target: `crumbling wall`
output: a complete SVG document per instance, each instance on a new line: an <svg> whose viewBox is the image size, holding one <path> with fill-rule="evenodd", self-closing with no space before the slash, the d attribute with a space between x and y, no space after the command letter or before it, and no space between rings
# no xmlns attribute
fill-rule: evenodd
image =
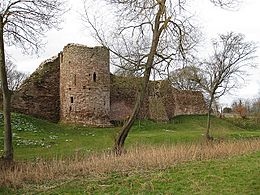
<svg viewBox="0 0 260 195"><path fill-rule="evenodd" d="M122 77L111 75L109 69L109 52L107 48L103 47L98 47L90 48L83 45L73 44L68 44L59 55L43 62L35 72L23 83L18 91L13 95L12 102L12 107L13 111L22 113L53 121L59 121L67 123L83 124L97 126L110 126L110 121L126 120L131 114L135 104L137 93L141 86L141 78L131 77ZM196 114L206 114L206 105L202 93L197 91L184 91L175 89L166 81L150 81L148 87L148 91L138 117L142 119L151 119L157 121L168 121L177 115Z"/></svg>
<svg viewBox="0 0 260 195"><path fill-rule="evenodd" d="M151 119L157 121L168 121L169 119L165 103L167 94L167 91L163 90L164 89L163 87L165 83L165 81L150 81L148 86L149 98L148 96L149 102L149 110L148 115L149 119Z"/></svg>
<svg viewBox="0 0 260 195"><path fill-rule="evenodd" d="M175 115L182 115L201 114L205 114L206 112L206 106L205 101L203 95L200 91L196 91L182 90L173 89L173 95L175 103Z"/></svg>
<svg viewBox="0 0 260 195"><path fill-rule="evenodd" d="M40 64L38 68L30 77L25 80L18 90L13 94L12 99L12 111L17 112L56 122L59 121L60 100L59 95L59 85L60 81L59 68L60 70L59 61L60 61L59 56L56 56L47 60Z"/></svg>
<svg viewBox="0 0 260 195"><path fill-rule="evenodd" d="M109 120L110 106L110 82L109 59L109 52L107 48L103 47L97 47L91 48L83 45L75 44L69 44L63 48L63 54L61 58L60 71L60 90L61 112L61 122L68 123L72 123L99 126L110 126Z"/></svg>
<svg viewBox="0 0 260 195"><path fill-rule="evenodd" d="M3 108L3 96L1 88L0 90L0 109L2 112Z"/></svg>
<svg viewBox="0 0 260 195"><path fill-rule="evenodd" d="M133 107L134 109L134 104L136 97L136 92L138 84L137 84L135 79L128 78L126 77L122 77L111 75L111 90L110 101L111 105L110 118L111 121L118 121L127 119L131 114Z"/></svg>
<svg viewBox="0 0 260 195"><path fill-rule="evenodd" d="M169 82L164 80L162 81L150 81L148 87L148 92L146 97L144 103L141 108L141 111L138 117L151 119L157 121L167 121L178 115L201 114L205 114L206 110L204 98L201 92L197 91L180 91L172 87ZM136 96L137 91L141 85L141 78L123 77L111 76L111 109L110 120L124 120L128 118L131 114L135 104Z"/></svg>
<svg viewBox="0 0 260 195"><path fill-rule="evenodd" d="M171 119L175 116L176 116L175 110L176 106L176 101L175 103L174 98L173 89L170 83L168 82L170 81L161 81L160 87L160 91L163 95L165 108L168 118Z"/></svg>
<svg viewBox="0 0 260 195"><path fill-rule="evenodd" d="M149 97L149 119L157 121L163 121L161 122L168 121L169 119L166 110L165 104L164 103L164 99L160 97Z"/></svg>
<svg viewBox="0 0 260 195"><path fill-rule="evenodd" d="M140 89L141 85L141 78L116 76L111 74L111 92L110 99L111 103L110 120L113 121L118 121L127 119L131 115L133 108L134 108L137 95L137 91ZM147 95L142 106L138 117L142 119L148 118L148 98Z"/></svg>

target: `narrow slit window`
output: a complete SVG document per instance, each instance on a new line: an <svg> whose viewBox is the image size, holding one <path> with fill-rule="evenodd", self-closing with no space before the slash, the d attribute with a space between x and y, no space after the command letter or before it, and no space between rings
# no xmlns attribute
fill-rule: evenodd
<svg viewBox="0 0 260 195"><path fill-rule="evenodd" d="M60 63L63 63L63 53L60 53Z"/></svg>
<svg viewBox="0 0 260 195"><path fill-rule="evenodd" d="M70 97L70 102L73 103L74 101L73 97Z"/></svg>
<svg viewBox="0 0 260 195"><path fill-rule="evenodd" d="M70 105L69 109L70 113L72 111L72 107Z"/></svg>
<svg viewBox="0 0 260 195"><path fill-rule="evenodd" d="M74 84L76 87L76 75L74 75Z"/></svg>
<svg viewBox="0 0 260 195"><path fill-rule="evenodd" d="M96 82L97 76L95 72L94 71L93 77L93 81Z"/></svg>

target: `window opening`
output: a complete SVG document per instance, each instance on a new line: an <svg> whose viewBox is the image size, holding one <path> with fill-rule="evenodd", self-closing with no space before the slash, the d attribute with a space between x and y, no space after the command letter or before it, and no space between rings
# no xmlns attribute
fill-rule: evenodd
<svg viewBox="0 0 260 195"><path fill-rule="evenodd" d="M63 63L63 55L64 54L60 53L60 62Z"/></svg>
<svg viewBox="0 0 260 195"><path fill-rule="evenodd" d="M94 71L93 77L93 81L96 82L96 78L97 76L95 72Z"/></svg>
<svg viewBox="0 0 260 195"><path fill-rule="evenodd" d="M73 97L70 97L70 100L72 104L74 101Z"/></svg>
<svg viewBox="0 0 260 195"><path fill-rule="evenodd" d="M74 75L74 84L76 87L76 75Z"/></svg>

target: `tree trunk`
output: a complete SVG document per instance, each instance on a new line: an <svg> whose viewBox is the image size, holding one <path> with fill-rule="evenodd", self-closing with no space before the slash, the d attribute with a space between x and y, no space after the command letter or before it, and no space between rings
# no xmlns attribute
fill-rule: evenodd
<svg viewBox="0 0 260 195"><path fill-rule="evenodd" d="M114 150L117 155L121 155L124 149L123 148L126 137L127 139L128 134L136 119L144 100L146 94L152 67L153 67L154 58L156 54L157 49L161 33L167 26L169 20L165 21L163 25L161 26L160 27L161 22L160 19L163 14L164 14L165 8L165 2L166 1L162 2L161 3L158 10L156 14L153 32L153 37L149 54L146 64L144 74L142 85L139 93L137 97L134 109L129 119L120 132L115 142Z"/></svg>
<svg viewBox="0 0 260 195"><path fill-rule="evenodd" d="M10 111L11 103L11 94L8 88L7 76L5 64L5 52L4 48L3 29L4 25L3 24L3 19L0 15L0 75L1 85L3 96L3 105L4 125L5 134L4 139L4 159L10 161L14 160L13 159L13 153L12 138L11 119L11 109Z"/></svg>
<svg viewBox="0 0 260 195"><path fill-rule="evenodd" d="M213 140L213 137L211 136L210 135L211 118L211 112L213 100L214 99L212 95L211 95L209 104L208 108L207 121L207 127L205 136L208 141L211 140Z"/></svg>
<svg viewBox="0 0 260 195"><path fill-rule="evenodd" d="M114 150L117 155L121 155L123 152L124 143L127 137L129 132L135 121L137 117L141 107L144 101L147 90L150 75L151 71L151 67L145 71L145 74L143 78L142 87L138 93L136 101L135 106L131 115L129 119L125 125L123 127L115 142Z"/></svg>

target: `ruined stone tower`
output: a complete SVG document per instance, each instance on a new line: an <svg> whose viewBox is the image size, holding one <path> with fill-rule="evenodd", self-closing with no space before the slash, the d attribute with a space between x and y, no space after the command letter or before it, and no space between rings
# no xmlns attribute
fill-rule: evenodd
<svg viewBox="0 0 260 195"><path fill-rule="evenodd" d="M97 126L109 126L110 98L110 81L109 58L109 52L107 48L103 47L98 47L90 48L83 45L73 44L69 44L64 47L63 51L60 55L60 121L66 123L83 124Z"/></svg>
<svg viewBox="0 0 260 195"><path fill-rule="evenodd" d="M45 61L37 69L30 77L26 79L17 91L12 95L12 111L30 115L55 122L82 124L103 127L111 126L110 122L123 121L127 119L131 114L135 106L136 92L141 84L141 78L131 77L123 77L111 75L109 69L109 52L107 48L103 47L98 47L90 48L84 45L74 44L68 44L59 55ZM149 93L145 100L138 117L160 121L167 121L178 115L205 114L207 109L203 95L200 91L184 91L173 88L169 82L163 81L155 81L149 82L148 89Z"/></svg>

